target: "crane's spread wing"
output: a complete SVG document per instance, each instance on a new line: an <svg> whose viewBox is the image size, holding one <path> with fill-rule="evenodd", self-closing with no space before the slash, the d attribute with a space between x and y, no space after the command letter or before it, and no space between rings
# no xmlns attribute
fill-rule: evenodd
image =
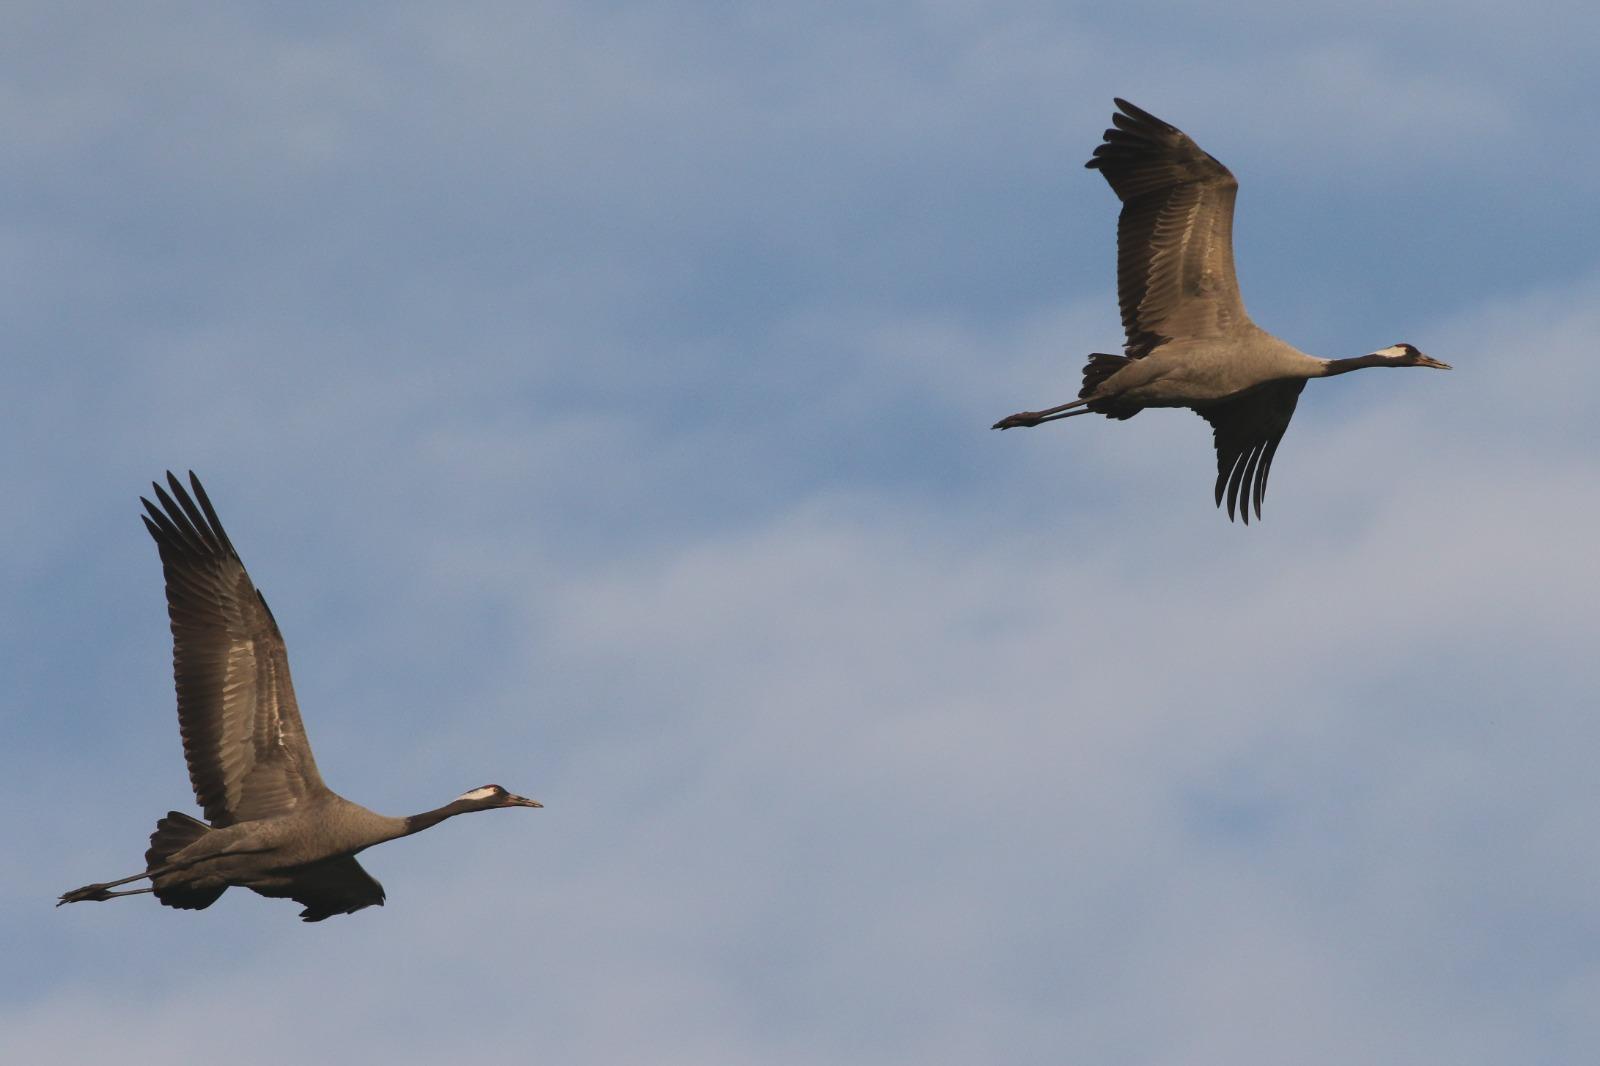
<svg viewBox="0 0 1600 1066"><path fill-rule="evenodd" d="M143 518L161 556L174 643L173 659L180 729L193 790L208 819L216 827L287 813L325 789L313 759L295 701L283 639L267 605L251 581L198 479L191 473L192 497L169 471L170 496L159 484L154 486L161 508L141 498L148 514Z"/></svg>
<svg viewBox="0 0 1600 1066"><path fill-rule="evenodd" d="M1272 460L1291 419L1305 382L1300 379L1272 383L1222 403L1194 409L1212 425L1218 463L1218 475L1215 487L1216 503L1221 506L1225 489L1230 520L1234 519L1236 504L1245 524L1249 523L1251 501L1259 518Z"/></svg>
<svg viewBox="0 0 1600 1066"><path fill-rule="evenodd" d="M1118 225L1118 289L1128 355L1140 358L1165 339L1219 337L1248 323L1237 283L1232 250L1232 222L1238 182L1225 166L1205 152L1185 133L1118 97L1113 124L1085 166L1100 170L1123 203Z"/></svg>
<svg viewBox="0 0 1600 1066"><path fill-rule="evenodd" d="M304 922L317 922L338 914L349 914L369 906L383 905L386 897L382 886L364 870L353 856L344 855L299 867L290 872L286 885L265 887L250 885L252 889L261 895L274 898L291 898L305 908L299 915Z"/></svg>

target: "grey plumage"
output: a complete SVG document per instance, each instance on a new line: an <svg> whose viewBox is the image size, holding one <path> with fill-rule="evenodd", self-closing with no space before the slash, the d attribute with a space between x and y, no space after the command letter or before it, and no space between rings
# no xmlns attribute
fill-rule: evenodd
<svg viewBox="0 0 1600 1066"><path fill-rule="evenodd" d="M63 893L58 904L153 892L164 905L203 910L231 886L244 886L265 896L295 899L307 922L385 902L384 890L353 857L369 846L420 831L456 814L510 806L541 807L494 784L475 789L440 808L406 818L386 817L346 800L325 785L316 766L294 696L283 638L269 608L247 573L198 478L191 472L192 497L169 471L170 494L158 484L153 487L161 506L144 499L144 523L156 543L162 562L174 647L173 659L180 731L192 786L206 822L175 811L160 820L151 838L144 873ZM149 877L151 887L118 892L109 889Z"/></svg>
<svg viewBox="0 0 1600 1066"><path fill-rule="evenodd" d="M1112 122L1086 167L1099 170L1123 203L1118 226L1118 293L1125 339L1124 355L1091 354L1077 400L1041 411L1017 413L996 423L993 429L1021 428L1090 412L1126 420L1147 407L1190 407L1211 423L1218 462L1215 498L1220 507L1225 495L1230 520L1237 510L1247 524L1252 503L1258 518L1271 464L1306 381L1372 366L1450 367L1402 343L1357 358L1329 360L1308 356L1256 326L1245 312L1233 263L1232 222L1238 183L1228 169L1178 129L1120 98Z"/></svg>

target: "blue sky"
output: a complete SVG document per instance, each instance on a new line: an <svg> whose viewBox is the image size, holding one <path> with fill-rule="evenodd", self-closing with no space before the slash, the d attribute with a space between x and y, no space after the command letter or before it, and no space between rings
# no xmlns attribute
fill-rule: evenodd
<svg viewBox="0 0 1600 1066"><path fill-rule="evenodd" d="M0 18L0 297L9 338L0 391L5 854L0 896L0 1059L34 1063L290 1060L726 1063L1568 1063L1600 1051L1600 848L1593 833L1600 460L1589 424L1600 308L1593 175L1600 171L1599 16L1586 4L1091 5L935 1L844 5L597 3L328 6L11 4ZM426 809L490 780L545 801L545 811L466 818L363 858L390 893L386 908L303 927L289 904L234 891L199 915L129 901L50 910L64 888L136 870L155 818L191 804L176 733L160 570L135 500L166 468L198 470L284 630L318 763L336 790L387 814ZM991 434L996 417L1073 396L1083 355L1120 342L1113 283L1115 197L1083 164L1117 94L1181 126L1239 175L1238 261L1247 305L1260 324L1317 355L1355 355L1404 339L1455 365L1453 374L1373 371L1309 386L1277 459L1264 523L1240 528L1212 509L1209 427L1184 411Z"/></svg>

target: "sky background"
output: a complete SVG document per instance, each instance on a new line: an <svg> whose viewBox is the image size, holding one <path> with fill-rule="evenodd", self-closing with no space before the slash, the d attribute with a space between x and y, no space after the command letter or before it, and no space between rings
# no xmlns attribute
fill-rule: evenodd
<svg viewBox="0 0 1600 1066"><path fill-rule="evenodd" d="M471 1L447 5L7 3L0 12L1 531L0 1060L19 1063L541 1062L563 1064L1530 1064L1593 1061L1600 1052L1600 681L1600 454L1592 425L1600 288L1594 177L1600 170L1600 13L1575 3L1081 4L998 0L792 5ZM425 810L490 780L544 801L544 811L486 813L366 854L389 905L306 926L290 904L235 890L200 914L135 899L51 910L60 891L136 871L156 817L192 806L176 730L160 569L136 500L166 468L198 471L286 634L309 733L331 786L386 814ZM1277 458L1263 523L1241 527L1213 508L1209 427L1185 411L991 434L995 418L1072 398L1086 352L1117 349L1113 195L1085 161L1117 94L1184 128L1239 175L1238 260L1247 306L1264 328L1325 357L1410 341L1456 371L1371 371L1309 386Z"/></svg>

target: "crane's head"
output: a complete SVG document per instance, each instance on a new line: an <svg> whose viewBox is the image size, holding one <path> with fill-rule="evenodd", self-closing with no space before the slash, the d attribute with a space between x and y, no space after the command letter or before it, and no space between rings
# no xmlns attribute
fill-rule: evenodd
<svg viewBox="0 0 1600 1066"><path fill-rule="evenodd" d="M1395 366L1417 366L1441 369L1452 369L1449 364L1430 358L1408 343L1399 343L1373 353L1376 356Z"/></svg>
<svg viewBox="0 0 1600 1066"><path fill-rule="evenodd" d="M468 791L457 798L451 806L461 805L468 810L483 810L504 807L523 807L540 808L544 805L540 802L513 794L497 784L490 784Z"/></svg>

